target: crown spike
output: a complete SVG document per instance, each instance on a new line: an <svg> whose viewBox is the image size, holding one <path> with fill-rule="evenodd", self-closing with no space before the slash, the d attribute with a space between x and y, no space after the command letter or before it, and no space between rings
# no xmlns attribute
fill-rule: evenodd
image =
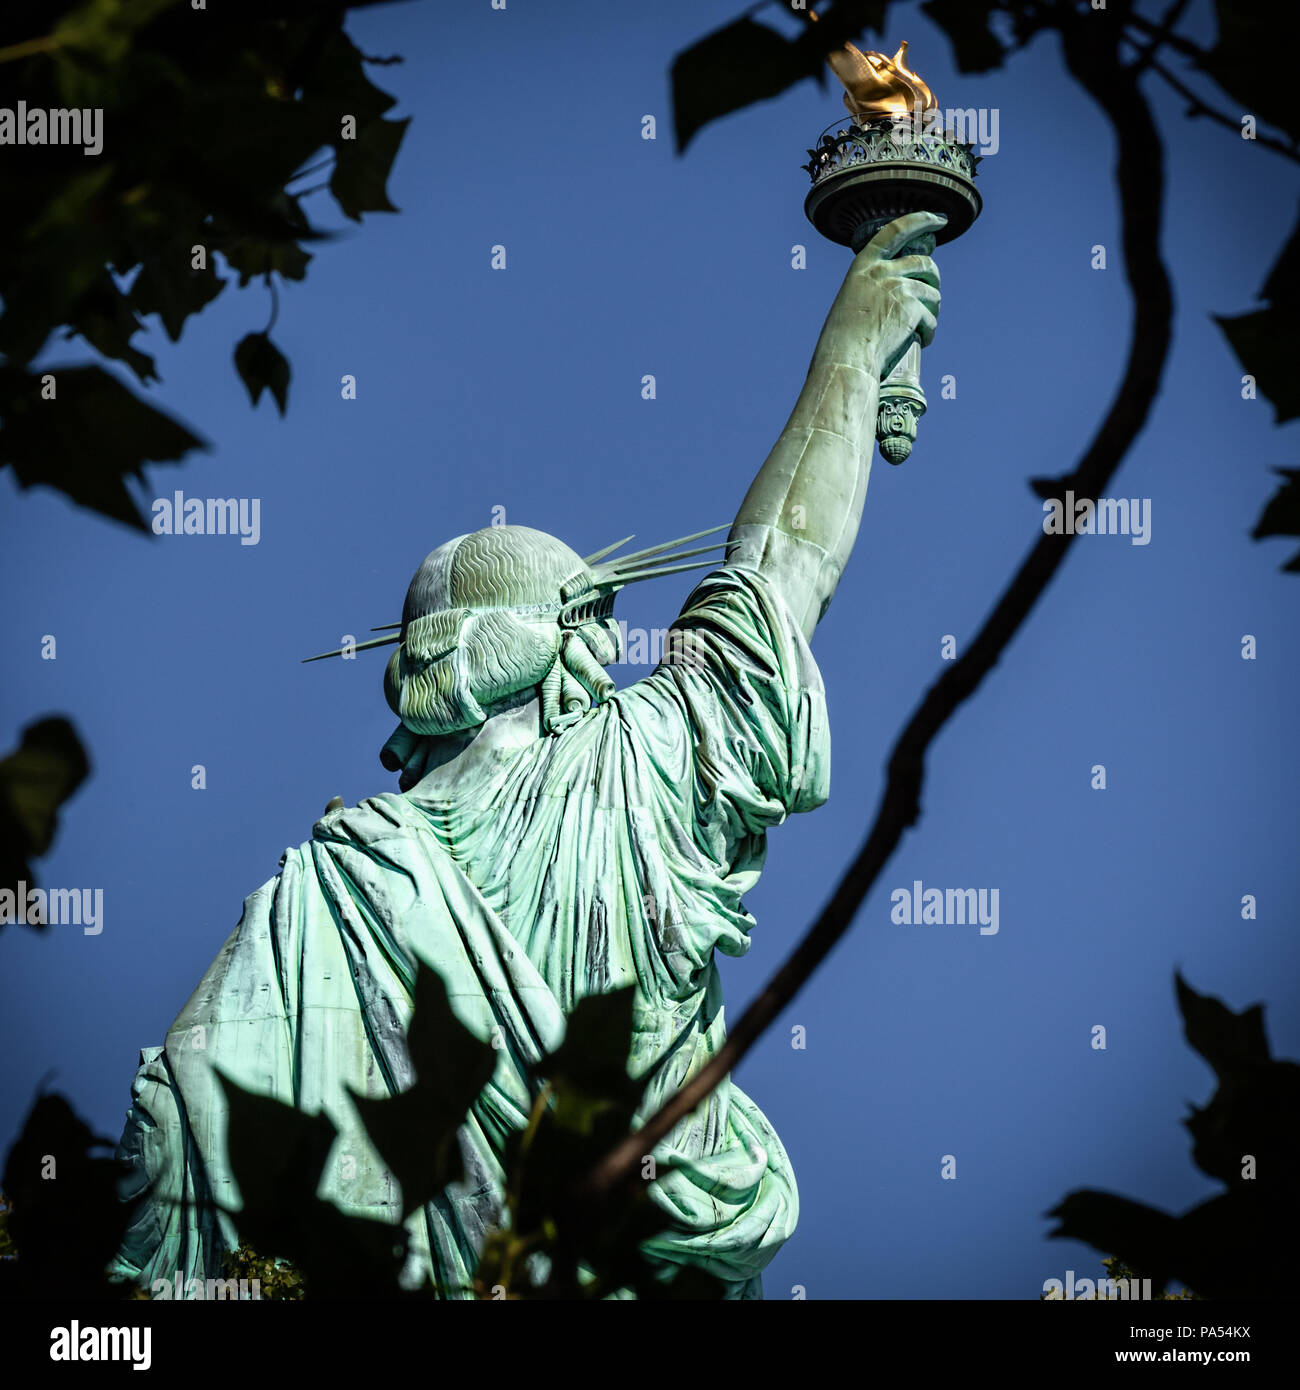
<svg viewBox="0 0 1300 1390"><path fill-rule="evenodd" d="M710 545L690 549L663 556L646 564L634 563L625 565L622 560L616 560L604 565L597 567L595 571L597 586L617 581L623 573L635 571L640 572L648 572L654 568L722 549L726 542L720 542Z"/></svg>
<svg viewBox="0 0 1300 1390"><path fill-rule="evenodd" d="M583 557L583 563L588 566L592 566L614 551L627 543L634 538L635 532L607 546L590 555Z"/></svg>
<svg viewBox="0 0 1300 1390"><path fill-rule="evenodd" d="M710 528L619 557L616 563L621 565L633 561L639 561L672 549L681 545L730 528L730 522Z"/></svg>
<svg viewBox="0 0 1300 1390"><path fill-rule="evenodd" d="M400 635L396 634L356 644L348 648L343 648L302 659L302 664L342 655L345 649L359 651L386 645L392 645L401 642Z"/></svg>
<svg viewBox="0 0 1300 1390"><path fill-rule="evenodd" d="M713 561L693 561L683 564L671 565L628 572L619 572L615 578L611 578L610 584L622 587L628 584L683 571L704 568L711 568Z"/></svg>

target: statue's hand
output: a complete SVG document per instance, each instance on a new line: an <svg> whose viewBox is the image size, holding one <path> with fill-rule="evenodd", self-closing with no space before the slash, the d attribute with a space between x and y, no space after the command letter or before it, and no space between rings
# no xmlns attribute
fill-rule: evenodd
<svg viewBox="0 0 1300 1390"><path fill-rule="evenodd" d="M939 214L918 211L901 217L883 227L854 258L826 323L837 360L871 371L879 380L892 368L917 336L924 347L933 339L940 302L940 278L937 266L929 255L898 255L910 242L944 227L947 219Z"/></svg>

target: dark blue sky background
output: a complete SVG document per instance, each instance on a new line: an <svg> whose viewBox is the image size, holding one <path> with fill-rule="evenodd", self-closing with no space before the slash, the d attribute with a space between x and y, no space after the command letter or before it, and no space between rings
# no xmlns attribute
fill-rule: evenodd
<svg viewBox="0 0 1300 1390"><path fill-rule="evenodd" d="M555 532L583 553L634 530L643 544L729 521L795 399L823 318L849 260L803 220L805 148L840 112L838 89L807 84L707 128L683 159L674 154L666 72L674 52L739 12L738 0L649 5L476 3L379 7L349 25L363 50L407 58L374 74L413 119L389 189L401 213L346 225L322 193L310 205L342 233L283 294L275 338L294 364L289 417L250 407L230 362L234 341L267 321L265 290L226 291L171 348L154 322L147 337L165 379L155 396L216 445L181 468L155 468L142 495L261 498L261 539L140 536L0 474L0 552L8 612L2 738L44 712L67 712L91 748L95 774L67 809L42 882L104 889L104 933L5 931L0 989L0 1136L10 1137L46 1072L102 1132L119 1133L139 1047L157 1043L285 846L305 840L327 801L396 789L376 757L394 723L380 691L384 655L302 667L298 659L400 615L405 586L425 553L450 536L505 519ZM1264 402L1241 400L1240 371L1211 315L1247 309L1295 217L1295 168L1157 95L1168 155L1166 254L1177 291L1176 348L1153 416L1110 493L1152 499L1152 543L1084 538L990 680L934 746L923 811L844 943L737 1073L787 1143L802 1190L801 1225L766 1277L768 1297L1036 1298L1047 1278L1100 1272L1087 1247L1046 1241L1043 1213L1071 1188L1094 1185L1179 1210L1216 1190L1192 1165L1180 1116L1212 1092L1212 1074L1182 1042L1172 972L1239 1008L1262 998L1276 1052L1298 1056L1295 639L1300 580L1277 573L1287 551L1247 537L1295 443ZM732 1018L782 960L853 854L875 809L889 744L940 665L942 636L965 643L1041 528L1041 507L1025 480L1070 468L1110 400L1129 338L1109 131L1046 39L983 79L956 75L946 39L911 5L894 4L882 49L904 38L942 105L999 108L1001 149L979 168L986 210L970 234L940 251L945 306L924 366L931 402L913 458L899 470L875 463L858 549L814 645L827 684L834 752L831 802L773 833L750 956L722 964ZM1000 889L1000 931L890 924L890 891L913 883ZM632 626L666 626L693 581L679 576L628 591L617 610ZM57 636L57 661L40 660L42 635ZM1092 764L1106 765L1108 789L1090 789ZM1108 270L1089 267L1093 244L1107 246ZM1258 920L1240 918L1245 893L1258 896ZM356 375L357 400L340 399L342 375ZM86 360L66 344L50 360Z"/></svg>

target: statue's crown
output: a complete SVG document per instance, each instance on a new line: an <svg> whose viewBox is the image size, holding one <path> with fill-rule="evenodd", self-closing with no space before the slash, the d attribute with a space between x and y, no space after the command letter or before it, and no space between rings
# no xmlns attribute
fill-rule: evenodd
<svg viewBox="0 0 1300 1390"><path fill-rule="evenodd" d="M522 525L489 527L454 538L431 552L421 564L408 589L402 620L371 629L389 635L304 659L310 661L415 639L428 659L454 647L462 625L472 614L491 611L508 612L526 621L553 622L566 629L610 616L615 594L630 583L717 563L693 558L723 548L725 541L687 549L679 547L728 528L721 525L611 559L614 553L634 538L630 535L583 558L554 536Z"/></svg>

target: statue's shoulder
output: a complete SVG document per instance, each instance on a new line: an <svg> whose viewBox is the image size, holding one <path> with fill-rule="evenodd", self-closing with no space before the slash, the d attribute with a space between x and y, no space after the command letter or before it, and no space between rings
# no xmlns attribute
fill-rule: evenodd
<svg viewBox="0 0 1300 1390"><path fill-rule="evenodd" d="M344 805L341 797L335 797L327 806L324 813L313 825L311 841L302 848L307 849L313 843L362 843L385 837L402 830L415 830L419 825L417 813L405 796L397 793L378 793L350 807Z"/></svg>

